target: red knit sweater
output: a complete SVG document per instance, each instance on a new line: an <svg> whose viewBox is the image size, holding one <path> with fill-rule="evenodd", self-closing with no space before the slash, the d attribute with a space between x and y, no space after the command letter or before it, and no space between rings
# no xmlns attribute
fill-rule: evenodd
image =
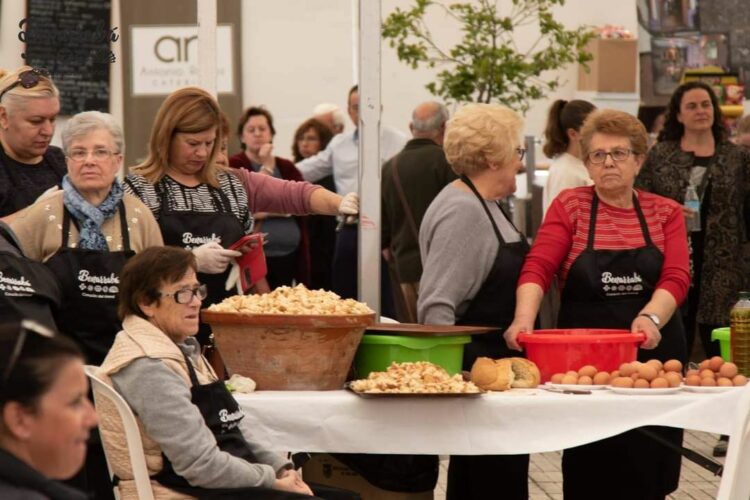
<svg viewBox="0 0 750 500"><path fill-rule="evenodd" d="M523 267L518 284L535 283L547 291L555 274L559 275L560 289L564 288L568 273L573 263L586 247L593 195L593 186L564 190L551 204ZM672 200L643 191L636 191L653 243L663 252L664 260L660 278L656 286L670 292L678 304L683 302L690 284L689 260L686 229L681 206ZM594 249L632 249L646 246L635 209L623 209L606 204L600 199L597 214Z"/></svg>

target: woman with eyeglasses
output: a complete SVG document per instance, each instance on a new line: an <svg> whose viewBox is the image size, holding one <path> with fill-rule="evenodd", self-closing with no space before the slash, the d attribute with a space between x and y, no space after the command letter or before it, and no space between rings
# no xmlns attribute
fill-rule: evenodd
<svg viewBox="0 0 750 500"><path fill-rule="evenodd" d="M59 92L46 70L24 66L10 73L0 70L0 218L9 223L19 211L56 191L66 173L66 166L63 152L57 147L49 145L54 133L56 119L60 109Z"/></svg>
<svg viewBox="0 0 750 500"><path fill-rule="evenodd" d="M96 425L97 417L93 407L87 396L88 384L83 367L83 355L70 339L60 336L47 337L51 332L25 323L11 322L6 314L0 320L0 371L2 375L0 382L0 499L86 500L86 495L57 481L70 478L82 467L86 453L86 443L91 429Z"/></svg>
<svg viewBox="0 0 750 500"><path fill-rule="evenodd" d="M195 254L183 249L169 246L147 249L129 261L122 274L119 312L123 321L123 328L97 374L123 396L137 417L155 498L252 499L285 499L310 498L312 491L285 458L256 444L251 440L252 426L222 380L219 380L201 353L201 347L194 336L198 332L200 308L207 295L206 286L199 283ZM124 430L116 410L107 400L97 404L102 435L108 449L126 449ZM137 499L132 473L125 455L112 454L110 463L119 480L120 499ZM347 495L326 493L325 498L357 498Z"/></svg>
<svg viewBox="0 0 750 500"><path fill-rule="evenodd" d="M62 180L63 189L25 210L14 219L11 225L27 258L45 264L58 283L63 298L54 318L59 331L75 340L83 352L88 364L99 365L109 350L120 327L117 310L121 268L130 257L148 247L163 244L158 226L148 208L135 197L125 193L116 175L121 166L124 147L122 130L111 115L94 110L72 116L61 135L69 172ZM84 487L95 492L97 498L111 498L111 489L98 436L94 432L86 465L86 473L75 479Z"/></svg>
<svg viewBox="0 0 750 500"><path fill-rule="evenodd" d="M624 329L645 334L646 339L638 351L639 361L676 359L686 362L685 334L680 315L673 314L685 298L690 281L685 225L681 206L672 200L634 189L634 182L647 154L648 136L644 127L635 117L621 111L601 110L590 114L581 130L581 151L594 185L564 190L552 203L521 271L516 292L515 318L505 334L509 348L520 349L516 336L521 332L532 333L542 297L556 275L561 289L561 304L557 328L595 328ZM678 486L681 456L635 429L608 439L566 450L563 454L563 489L565 498L599 498L604 491L609 499L662 500ZM682 443L682 429L652 428L654 432L677 445Z"/></svg>
<svg viewBox="0 0 750 500"><path fill-rule="evenodd" d="M417 306L419 322L425 324L450 325L486 325L498 329L493 333L473 336L471 343L464 347L463 369L470 370L477 357L484 356L495 358L508 357L510 352L502 341L501 333L512 322L515 300L515 284L528 249L526 239L515 227L499 202L516 191L516 174L522 169L525 150L520 148L521 118L510 109L500 105L472 104L463 107L447 122L443 147L448 161L460 178L444 187L427 209L420 228L419 240L423 269ZM500 455L496 456L451 456L448 472L447 499L464 500L496 498L501 490L503 499L528 499L528 455Z"/></svg>

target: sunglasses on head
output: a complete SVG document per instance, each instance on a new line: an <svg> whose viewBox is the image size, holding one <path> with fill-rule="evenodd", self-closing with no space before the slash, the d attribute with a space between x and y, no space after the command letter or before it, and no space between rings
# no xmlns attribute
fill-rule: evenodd
<svg viewBox="0 0 750 500"><path fill-rule="evenodd" d="M22 352L25 342L29 335L38 335L49 338L54 337L54 332L38 323L32 320L22 319L16 310L12 309L10 307L0 307L0 311L11 313L2 315L3 319L0 323L0 366L2 370L0 381L3 387L8 380Z"/></svg>
<svg viewBox="0 0 750 500"><path fill-rule="evenodd" d="M26 89L32 88L39 84L41 78L45 78L49 79L50 75L46 69L40 68L32 68L32 69L23 71L18 76L17 80L8 86L0 92L0 102L5 94L19 85Z"/></svg>

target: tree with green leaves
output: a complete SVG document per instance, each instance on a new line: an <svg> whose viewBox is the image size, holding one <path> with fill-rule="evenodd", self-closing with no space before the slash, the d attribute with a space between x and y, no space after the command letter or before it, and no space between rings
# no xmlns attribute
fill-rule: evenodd
<svg viewBox="0 0 750 500"><path fill-rule="evenodd" d="M570 31L554 18L552 8L556 5L564 6L565 0L475 0L447 5L431 0L414 0L413 6L406 10L398 8L387 17L382 26L382 35L397 52L398 58L415 69L421 65L444 68L437 74L437 81L425 85L430 92L448 102L498 102L524 113L528 110L532 101L542 98L560 85L560 76L551 76L544 72L560 69L573 62L584 64L593 58L585 49L587 43L594 35L587 26ZM463 37L453 48L442 48L430 31L424 19L429 8L441 9L458 24ZM514 38L515 30L530 25L538 25L538 37L527 50L520 50Z"/></svg>

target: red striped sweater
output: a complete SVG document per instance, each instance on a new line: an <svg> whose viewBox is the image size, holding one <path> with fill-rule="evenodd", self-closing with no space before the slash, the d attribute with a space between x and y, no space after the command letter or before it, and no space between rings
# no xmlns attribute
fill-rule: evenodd
<svg viewBox="0 0 750 500"><path fill-rule="evenodd" d="M559 273L560 289L564 288L566 278L572 264L586 247L593 195L593 186L564 190L551 204L523 267L518 284L535 283L548 290L554 276ZM637 191L638 199L649 229L650 236L654 243L664 255L662 270L657 286L671 293L679 305L684 299L690 284L689 262L686 230L681 206L672 200L646 192ZM630 249L642 247L645 243L635 209L623 209L606 204L600 199L597 214L594 249Z"/></svg>

